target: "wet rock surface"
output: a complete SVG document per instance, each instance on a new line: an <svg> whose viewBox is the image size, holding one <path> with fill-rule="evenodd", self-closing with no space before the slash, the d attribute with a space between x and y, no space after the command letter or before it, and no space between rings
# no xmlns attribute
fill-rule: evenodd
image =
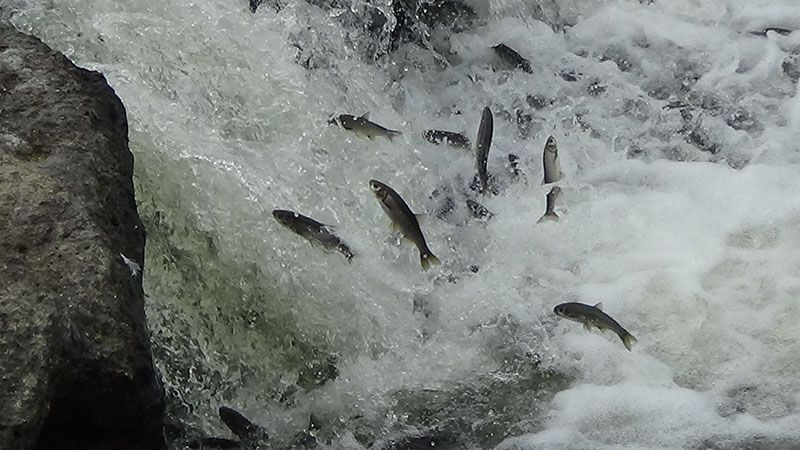
<svg viewBox="0 0 800 450"><path fill-rule="evenodd" d="M132 182L133 158L128 148L126 111L100 73L81 69L37 39L0 24L0 254L0 449L163 449L163 391L152 362L144 312L141 279L123 259L121 254L140 265L144 259L145 234L137 212Z"/></svg>

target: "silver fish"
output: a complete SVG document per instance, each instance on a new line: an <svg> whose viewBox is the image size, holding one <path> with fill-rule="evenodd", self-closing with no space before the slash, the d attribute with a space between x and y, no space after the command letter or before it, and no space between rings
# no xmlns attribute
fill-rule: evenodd
<svg viewBox="0 0 800 450"><path fill-rule="evenodd" d="M320 247L325 250L335 250L341 253L350 261L354 255L350 248L337 236L332 232L331 227L292 211L276 209L272 211L273 217L280 223L297 234L308 240L312 245Z"/></svg>
<svg viewBox="0 0 800 450"><path fill-rule="evenodd" d="M546 142L543 153L543 160L544 176L542 184L547 184L559 181L564 177L558 157L558 149L556 141L553 136L549 136Z"/></svg>
<svg viewBox="0 0 800 450"><path fill-rule="evenodd" d="M548 220L557 221L559 220L559 216L555 212L555 204L557 199L561 193L561 188L557 186L553 186L549 193L546 196L546 210L543 216L539 219L537 223L541 223Z"/></svg>
<svg viewBox="0 0 800 450"><path fill-rule="evenodd" d="M422 136L428 141L435 144L440 144L446 142L451 147L458 148L471 149L471 143L469 138L459 133L442 130L425 130Z"/></svg>
<svg viewBox="0 0 800 450"><path fill-rule="evenodd" d="M397 136L402 134L402 132L388 129L370 121L368 112L359 117L347 114L343 114L330 120L329 123L337 124L348 130L352 131L359 135L372 139L377 136L382 136L390 140Z"/></svg>
<svg viewBox="0 0 800 450"><path fill-rule="evenodd" d="M414 243L419 250L421 265L424 270L427 270L431 264L439 264L438 258L432 253L428 247L420 227L416 216L397 192L385 184L376 180L370 180L369 184L371 189L380 202L382 208L392 221L393 227L398 229L403 235Z"/></svg>
<svg viewBox="0 0 800 450"><path fill-rule="evenodd" d="M126 257L124 254L120 253L120 255L124 263L129 269L132 277L137 276L141 271L141 266L133 260Z"/></svg>
<svg viewBox="0 0 800 450"><path fill-rule="evenodd" d="M477 172L481 185L481 192L486 193L489 186L489 177L487 169L488 156L491 145L493 133L493 117L490 108L486 106L483 110L476 141L476 166Z"/></svg>
<svg viewBox="0 0 800 450"><path fill-rule="evenodd" d="M627 350L630 352L632 347L638 340L612 318L602 311L602 303L598 303L594 306L575 302L570 302L557 305L554 308L554 313L560 317L577 322L582 323L585 329L589 330L593 327L603 330L611 330L619 336Z"/></svg>

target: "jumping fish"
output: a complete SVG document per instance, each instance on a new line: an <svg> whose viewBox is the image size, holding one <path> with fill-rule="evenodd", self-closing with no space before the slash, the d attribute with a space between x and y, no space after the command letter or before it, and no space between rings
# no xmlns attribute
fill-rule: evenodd
<svg viewBox="0 0 800 450"><path fill-rule="evenodd" d="M477 136L475 149L476 153L476 167L479 180L481 184L481 192L486 193L489 189L489 177L487 168L488 156L491 145L493 133L493 118L492 113L489 107L485 107L483 110Z"/></svg>
<svg viewBox="0 0 800 450"><path fill-rule="evenodd" d="M359 135L372 139L377 136L382 136L390 140L402 134L402 132L388 129L369 120L369 114L368 112L359 117L347 114L340 115L329 120L330 124L337 124L348 130L352 131Z"/></svg>
<svg viewBox="0 0 800 450"><path fill-rule="evenodd" d="M549 136L546 142L543 153L543 162L544 176L542 184L547 184L559 181L564 177L558 157L558 149L556 141L553 136Z"/></svg>
<svg viewBox="0 0 800 450"><path fill-rule="evenodd" d="M292 211L276 209L272 211L273 217L280 223L297 234L308 240L313 246L318 246L327 251L335 250L341 253L346 257L348 261L351 261L354 255L350 248L337 236L333 233L331 227Z"/></svg>
<svg viewBox="0 0 800 450"><path fill-rule="evenodd" d="M392 221L394 227L398 229L403 235L414 243L419 250L421 265L424 270L427 270L431 264L439 264L438 258L432 253L428 247L420 227L416 216L397 192L385 184L376 180L371 180L369 183L371 189L379 201L382 208Z"/></svg>
<svg viewBox="0 0 800 450"><path fill-rule="evenodd" d="M631 352L632 346L637 342L636 338L632 335L611 317L602 311L602 303L598 303L594 306L580 303L571 302L558 305L554 307L554 313L559 316L583 324L585 329L589 330L594 326L601 330L611 330L619 336L627 350Z"/></svg>

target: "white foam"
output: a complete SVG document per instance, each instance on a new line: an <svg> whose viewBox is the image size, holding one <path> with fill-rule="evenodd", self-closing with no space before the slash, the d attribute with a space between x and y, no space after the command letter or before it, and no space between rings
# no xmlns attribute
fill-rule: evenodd
<svg viewBox="0 0 800 450"><path fill-rule="evenodd" d="M240 387L235 398L278 434L289 434L314 405L330 417L363 414L379 423L395 389L442 389L498 370L488 346L491 332L468 333L469 327L509 314L536 331L523 345L541 353L546 368L575 375L574 385L556 395L543 430L507 440L500 448L686 448L709 442L735 443L757 436L800 439L798 407L800 258L799 92L780 67L793 46L783 37L749 35L757 27L799 25L800 12L791 0L755 7L751 1L658 1L649 7L634 1L552 2L542 18L576 24L559 34L530 16L529 1L491 1L481 9L481 26L449 37L451 68L435 72L430 54L410 45L371 66L358 59L360 42L320 8L292 0L278 13L265 8L252 16L243 2L99 1L88 4L73 0L47 7L33 3L13 18L82 64L102 68L128 107L133 152L161 200L193 217L198 227L212 235L222 259L260 270L260 283L277 290L275 304L219 304L212 297L182 307L215 322L201 338L205 363L225 379L244 377L228 361L275 376ZM427 144L419 133L433 127L462 131L473 140L483 105L492 105L496 122L489 171L501 174L508 153L519 154L526 181L512 184L504 177L501 196L477 198L496 215L491 221L460 224L428 219L423 228L432 250L445 263L429 273L420 272L416 248L395 245L385 216L366 185L370 177L389 183L420 213L436 208L430 192L447 184L464 190L474 171L471 153ZM270 365L291 350L260 347L259 332L241 330L242 305L255 310L270 327L285 319L306 341L338 351L340 377L287 408L272 401L276 378L297 379ZM270 219L271 208L290 208L334 226L358 255L350 265L339 254L323 255ZM629 354L615 335L586 332L578 323L552 320L552 306L563 301L598 302L640 341ZM679 133L680 113L661 108L679 97L684 82L722 106L693 109L721 153L702 152ZM541 150L548 135L556 136L566 177L558 207L560 222L539 224L547 188L541 186ZM363 139L326 123L329 114L369 112L373 121L405 133L393 141ZM503 41L531 59L534 75L490 69L496 58L487 47ZM179 387L186 402L215 404L205 381L197 377ZM737 107L745 108L759 125L746 131L730 128L727 116ZM170 274L144 275L152 296L169 291ZM297 42L321 67L309 72L296 63ZM531 135L518 132L515 109L532 115ZM529 93L553 101L539 111L525 105ZM415 295L428 300L429 318L411 310ZM433 282L441 272L458 274L458 284ZM607 88L595 97L586 92L592 80ZM626 158L636 145L648 153L642 160ZM579 81L565 81L559 74L571 70L583 75ZM150 300L174 307L177 300L167 296ZM206 428L218 427L206 416L198 420ZM476 275L466 269L471 263L481 266ZM599 58L623 54L616 63ZM342 442L355 442L350 429Z"/></svg>

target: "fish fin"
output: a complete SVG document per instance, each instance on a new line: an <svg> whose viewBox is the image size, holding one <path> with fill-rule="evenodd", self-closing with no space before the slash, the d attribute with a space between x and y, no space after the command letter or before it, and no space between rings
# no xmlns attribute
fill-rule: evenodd
<svg viewBox="0 0 800 450"><path fill-rule="evenodd" d="M634 336L629 333L628 333L621 337L621 338L624 345L628 351L632 351L632 347L637 341L637 340Z"/></svg>
<svg viewBox="0 0 800 450"><path fill-rule="evenodd" d="M559 220L559 216L555 213L546 213L536 222L538 223L542 223L548 221L557 221Z"/></svg>
<svg viewBox="0 0 800 450"><path fill-rule="evenodd" d="M419 224L425 223L428 219L428 214L421 213L417 213L415 214L414 214Z"/></svg>
<svg viewBox="0 0 800 450"><path fill-rule="evenodd" d="M584 329L588 331L591 331L592 329L591 323L585 322L583 324Z"/></svg>
<svg viewBox="0 0 800 450"><path fill-rule="evenodd" d="M420 254L421 264L423 270L428 270L431 264L436 265L440 264L439 260L436 256L429 252L425 252Z"/></svg>
<svg viewBox="0 0 800 450"><path fill-rule="evenodd" d="M592 305L596 308L602 311L603 309L603 303L601 302L596 303L598 304Z"/></svg>
<svg viewBox="0 0 800 450"><path fill-rule="evenodd" d="M362 116L361 114L360 118L369 120L370 114L369 110L368 112L365 112Z"/></svg>
<svg viewBox="0 0 800 450"><path fill-rule="evenodd" d="M396 222L392 221L391 221L389 226L392 231L396 232L400 231L400 227L399 226Z"/></svg>

